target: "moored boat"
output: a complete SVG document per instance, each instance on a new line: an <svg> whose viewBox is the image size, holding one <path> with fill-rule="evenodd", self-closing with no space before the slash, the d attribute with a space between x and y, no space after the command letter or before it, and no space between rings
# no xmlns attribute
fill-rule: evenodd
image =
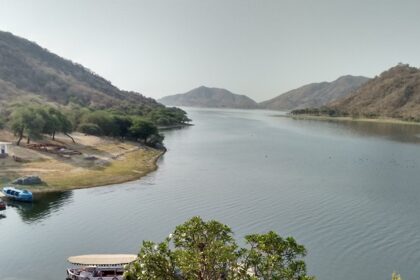
<svg viewBox="0 0 420 280"><path fill-rule="evenodd" d="M66 280L87 280L85 279L94 280L123 280L124 266L135 261L137 257L136 255L122 254L116 254L106 255L103 254L99 255L85 255L69 257L68 260L72 265L77 266L74 268L67 268L67 276Z"/></svg>
<svg viewBox="0 0 420 280"><path fill-rule="evenodd" d="M28 202L32 202L33 198L33 196L31 192L27 190L22 190L12 187L4 187L2 191L6 198L12 199L18 201Z"/></svg>

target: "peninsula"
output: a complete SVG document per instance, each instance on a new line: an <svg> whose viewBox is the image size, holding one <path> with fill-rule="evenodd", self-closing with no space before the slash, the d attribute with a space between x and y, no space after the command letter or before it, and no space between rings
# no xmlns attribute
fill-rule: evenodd
<svg viewBox="0 0 420 280"><path fill-rule="evenodd" d="M179 127L188 124L189 120L185 111L174 107L169 108L153 99L136 92L121 90L107 80L81 65L54 54L34 43L7 32L0 32L0 140L4 147L0 152L0 182L9 183L19 177L31 175L39 177L43 183L28 187L34 192L53 191L98 186L124 182L137 179L156 169L156 161L164 153L163 136L159 131L159 127Z"/></svg>
<svg viewBox="0 0 420 280"><path fill-rule="evenodd" d="M58 135L55 141L48 140L28 145L17 146L9 141L8 156L0 158L0 177L4 183L9 183L18 178L28 176L37 176L42 180L42 184L30 185L25 185L24 188L29 189L33 192L63 191L73 189L101 186L136 180L157 169L156 161L165 151L156 149L128 141L123 142L110 138L85 135L80 133L73 133L76 144L63 135ZM13 141L13 135L6 131L0 131L0 138Z"/></svg>

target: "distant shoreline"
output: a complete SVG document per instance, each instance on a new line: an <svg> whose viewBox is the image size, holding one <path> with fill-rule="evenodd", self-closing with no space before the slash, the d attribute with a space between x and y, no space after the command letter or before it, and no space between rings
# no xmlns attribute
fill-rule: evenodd
<svg viewBox="0 0 420 280"><path fill-rule="evenodd" d="M289 114L285 115L278 115L281 117L285 117L298 120L308 120L331 121L336 121L359 122L382 123L391 124L414 125L420 126L420 122L408 121L392 118L364 118L342 117L320 116L301 114L303 115L292 115Z"/></svg>
<svg viewBox="0 0 420 280"><path fill-rule="evenodd" d="M172 125L162 126L158 126L158 129L161 131L176 129L181 129L185 127L194 126L194 124L188 123L185 123L181 124Z"/></svg>

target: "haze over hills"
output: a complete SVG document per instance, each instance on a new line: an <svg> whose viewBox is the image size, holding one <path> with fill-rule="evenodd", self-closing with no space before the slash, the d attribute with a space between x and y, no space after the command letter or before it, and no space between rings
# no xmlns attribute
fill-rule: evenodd
<svg viewBox="0 0 420 280"><path fill-rule="evenodd" d="M245 95L241 95L235 94L225 89L219 88L212 88L201 86L185 93L167 96L160 99L158 101L166 105L179 106L203 107L212 108L227 108L254 109L258 108L258 104L253 100Z"/></svg>
<svg viewBox="0 0 420 280"><path fill-rule="evenodd" d="M149 108L164 107L151 98L147 98L138 93L120 90L105 79L82 66L52 53L36 44L7 32L0 32L0 102L9 102L14 100L31 99L37 99L65 105L73 103L97 109L113 108L125 110L140 111Z"/></svg>
<svg viewBox="0 0 420 280"><path fill-rule="evenodd" d="M247 96L235 94L225 89L201 86L186 93L164 97L159 101L166 105L225 108L289 110L304 108L317 108L325 106L335 109L343 114L373 117L387 117L420 120L420 69L401 64L386 71L379 76L371 80L361 76L343 76L332 82L313 83L290 91L259 104ZM0 106L16 101L35 100L41 103L46 102L55 103L64 105L75 104L96 109L112 109L141 115L155 108L165 107L154 99L145 97L139 93L120 90L110 82L82 66L60 57L34 43L7 32L0 32Z"/></svg>
<svg viewBox="0 0 420 280"><path fill-rule="evenodd" d="M335 108L342 113L355 116L399 118L409 120L420 121L420 69L403 64L393 67L366 83L351 95L336 101L329 104L329 107Z"/></svg>
<svg viewBox="0 0 420 280"><path fill-rule="evenodd" d="M293 90L289 91L274 98L260 103L260 107L265 109L289 111L290 110L304 108L320 107L347 95L358 88L369 80L369 78L358 76L354 76L346 75L348 76L343 76L332 82L312 83Z"/></svg>

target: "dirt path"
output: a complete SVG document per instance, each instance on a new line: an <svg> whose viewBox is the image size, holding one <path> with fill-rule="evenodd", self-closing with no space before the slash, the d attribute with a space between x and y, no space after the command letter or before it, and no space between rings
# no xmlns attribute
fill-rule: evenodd
<svg viewBox="0 0 420 280"><path fill-rule="evenodd" d="M51 169L33 168L6 168L4 169L0 169L0 173L15 172L55 172L59 170Z"/></svg>

